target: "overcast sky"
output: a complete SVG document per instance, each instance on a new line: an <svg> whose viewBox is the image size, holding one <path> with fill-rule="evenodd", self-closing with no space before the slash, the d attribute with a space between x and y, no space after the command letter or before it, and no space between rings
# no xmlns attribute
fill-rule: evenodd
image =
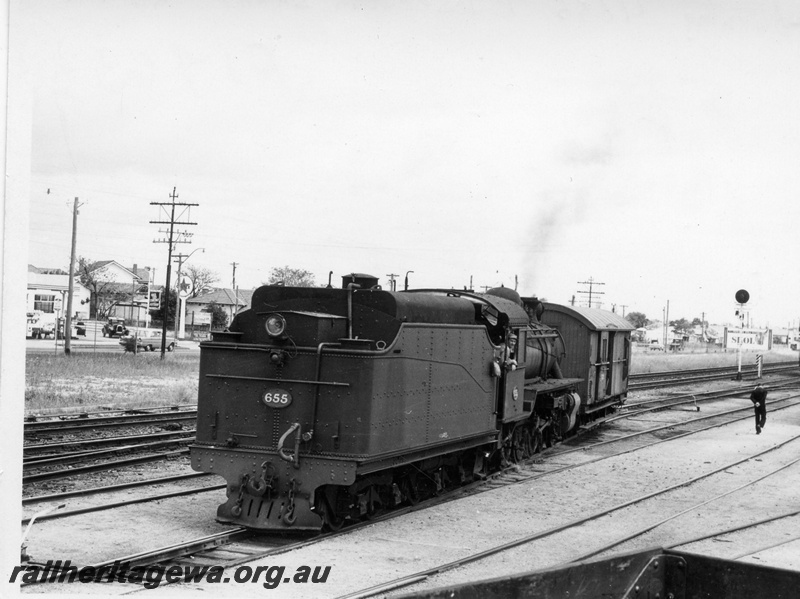
<svg viewBox="0 0 800 599"><path fill-rule="evenodd" d="M163 283L168 251L153 220L165 220L153 202L167 202L174 187L181 202L191 202L192 244L178 247L196 265L211 268L228 287L235 261L237 285L250 288L266 280L272 267L288 265L313 271L319 283L353 272L406 275L414 287L517 286L520 292L567 304L589 278L601 283L603 307L639 311L656 320L669 300L670 318L706 316L715 323L733 321L735 291L748 289L754 324L779 327L798 322L800 233L800 5L795 1L641 1L596 2L541 0L323 2L195 0L165 2L27 0L12 4L12 47L30 79L31 158L29 263L43 267L68 267L72 198L80 197L77 254L86 258L152 266Z"/></svg>

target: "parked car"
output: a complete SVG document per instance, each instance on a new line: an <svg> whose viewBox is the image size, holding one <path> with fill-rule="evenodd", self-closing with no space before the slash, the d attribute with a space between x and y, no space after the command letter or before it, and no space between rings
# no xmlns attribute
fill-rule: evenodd
<svg viewBox="0 0 800 599"><path fill-rule="evenodd" d="M121 318L111 317L104 325L102 329L102 335L105 337L114 337L116 336L121 337L129 334L129 329L125 326L124 319Z"/></svg>
<svg viewBox="0 0 800 599"><path fill-rule="evenodd" d="M27 326L26 337L37 339L41 339L55 335L55 315L51 313L44 313L38 310L31 312L27 312Z"/></svg>
<svg viewBox="0 0 800 599"><path fill-rule="evenodd" d="M133 351L134 343L137 351L160 351L162 343L162 331L155 329L140 329L122 337L120 340L120 344L125 351ZM174 350L176 343L167 339L166 350L170 352Z"/></svg>

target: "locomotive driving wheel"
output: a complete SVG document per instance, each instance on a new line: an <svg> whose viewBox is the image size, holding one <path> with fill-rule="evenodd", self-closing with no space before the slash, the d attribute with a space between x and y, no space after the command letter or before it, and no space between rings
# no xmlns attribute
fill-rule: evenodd
<svg viewBox="0 0 800 599"><path fill-rule="evenodd" d="M370 520L381 515L385 512L384 503L378 490L375 485L370 485L364 492L357 497L361 517L365 520Z"/></svg>
<svg viewBox="0 0 800 599"><path fill-rule="evenodd" d="M534 427L531 433L531 439L532 455L538 453L542 450L543 440L541 431L538 427Z"/></svg>
<svg viewBox="0 0 800 599"><path fill-rule="evenodd" d="M525 459L532 457L535 454L534 437L532 430L532 427L528 424L522 427L522 445Z"/></svg>
<svg viewBox="0 0 800 599"><path fill-rule="evenodd" d="M340 530L344 524L344 519L337 516L334 511L330 506L326 498L323 497L317 500L317 507L316 511L323 521L323 528L334 532Z"/></svg>
<svg viewBox="0 0 800 599"><path fill-rule="evenodd" d="M511 442L511 458L514 463L519 463L531 455L528 448L530 436L527 427L523 425L518 425L514 430Z"/></svg>
<svg viewBox="0 0 800 599"><path fill-rule="evenodd" d="M538 453L542 450L543 443L542 424L541 420L538 415L534 415L534 418L531 424L530 438L531 448L531 455Z"/></svg>
<svg viewBox="0 0 800 599"><path fill-rule="evenodd" d="M420 500L420 493L416 483L416 477L409 474L404 476L400 480L400 489L402 496L407 503L412 506L416 505Z"/></svg>

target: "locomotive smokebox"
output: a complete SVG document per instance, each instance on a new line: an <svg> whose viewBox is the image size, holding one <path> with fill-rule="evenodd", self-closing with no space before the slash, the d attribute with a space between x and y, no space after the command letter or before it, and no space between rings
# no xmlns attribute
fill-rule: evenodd
<svg viewBox="0 0 800 599"><path fill-rule="evenodd" d="M368 274L358 273L352 273L342 277L342 288L347 289L349 285L353 283L357 285L362 289L370 289L378 285L378 278Z"/></svg>

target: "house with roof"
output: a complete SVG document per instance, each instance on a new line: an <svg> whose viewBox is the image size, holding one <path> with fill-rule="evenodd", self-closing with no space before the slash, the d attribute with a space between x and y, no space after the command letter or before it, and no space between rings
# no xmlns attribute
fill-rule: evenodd
<svg viewBox="0 0 800 599"><path fill-rule="evenodd" d="M69 281L69 273L59 268L42 268L28 264L27 283L26 308L27 312L37 311L55 316L64 317L68 303ZM90 291L76 279L73 285L72 305L74 313L80 318L87 318L89 313Z"/></svg>
<svg viewBox="0 0 800 599"><path fill-rule="evenodd" d="M83 275L91 294L92 316L101 319L112 317L123 318L132 325L147 324L149 320L148 291L156 288L151 285L151 267L140 268L136 263L130 269L113 260L102 260L88 265Z"/></svg>
<svg viewBox="0 0 800 599"><path fill-rule="evenodd" d="M206 319L208 312L205 310L213 303L219 306L224 310L228 317L227 322L229 325L235 315L241 310L249 307L254 290L248 290L224 288L219 288L207 293L186 300L186 323L190 325L194 322ZM203 316L196 316L199 314L203 314Z"/></svg>

